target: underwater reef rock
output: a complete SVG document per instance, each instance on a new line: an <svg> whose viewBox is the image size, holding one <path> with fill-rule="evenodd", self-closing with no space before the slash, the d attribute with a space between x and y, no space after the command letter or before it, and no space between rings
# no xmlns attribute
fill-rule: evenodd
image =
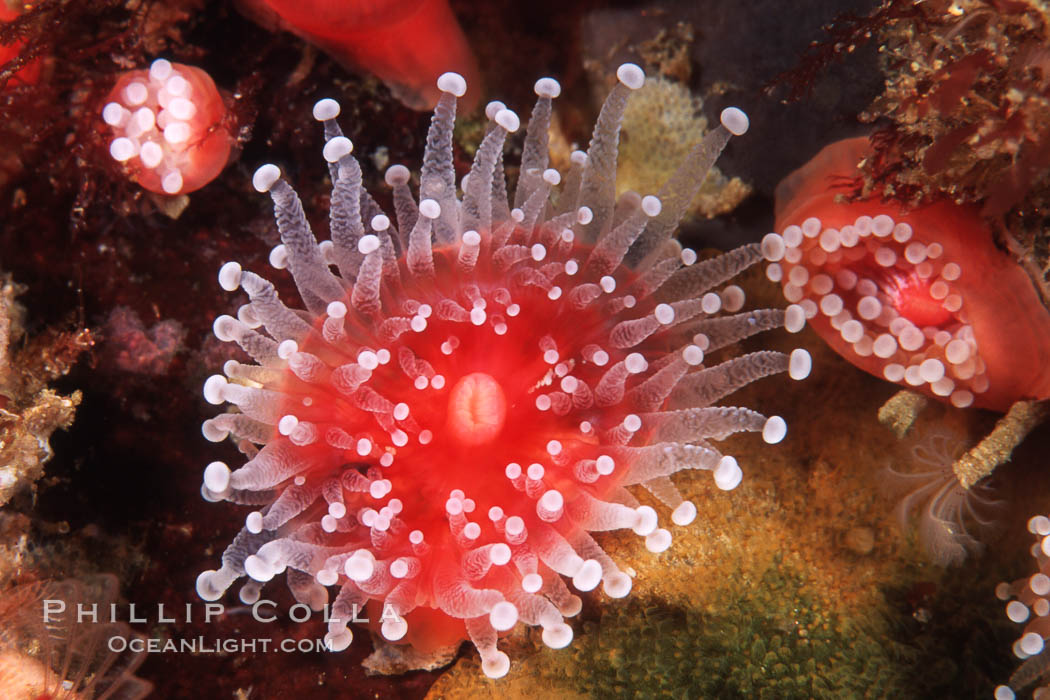
<svg viewBox="0 0 1050 700"><path fill-rule="evenodd" d="M57 428L69 428L81 399L80 391L63 397L46 386L51 381L66 374L78 355L91 345L91 336L86 330L75 333L46 334L23 343L23 311L14 299L22 289L6 276L0 283L0 507L7 503L19 490L32 489L43 474L44 463L53 455L48 439Z"/></svg>

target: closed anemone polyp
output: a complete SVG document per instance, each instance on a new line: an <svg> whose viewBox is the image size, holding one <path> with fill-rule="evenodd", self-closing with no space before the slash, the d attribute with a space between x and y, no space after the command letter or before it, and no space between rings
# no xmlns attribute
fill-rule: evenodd
<svg viewBox="0 0 1050 700"><path fill-rule="evenodd" d="M977 209L941 199L914 209L894 201L873 199L850 201L845 198L850 180L858 175L857 164L871 153L867 137L832 143L777 187L776 231L762 240L769 279L783 285L784 298L803 307L812 328L841 355L855 365L879 377L961 408L972 406L1004 411L1018 400L1050 398L1050 368L1044 360L1050 351L1050 315L1031 280L1016 261L996 247L992 234Z"/></svg>
<svg viewBox="0 0 1050 700"><path fill-rule="evenodd" d="M111 132L109 152L143 188L159 194L177 195L196 191L213 180L228 163L233 140L226 123L227 111L223 99L211 77L200 68L158 59L147 69L127 71L121 75L105 101L101 116Z"/></svg>
<svg viewBox="0 0 1050 700"><path fill-rule="evenodd" d="M502 158L504 140L520 123L515 113L496 103L473 165L457 190L451 149L457 97L466 89L462 77L445 73L427 140L418 198L409 190L407 169L396 165L386 173L395 211L386 215L363 187L361 170L337 122L338 104L324 99L313 112L323 123L332 182L330 240L316 241L295 192L273 164L259 167L252 184L272 196L281 243L270 253L271 264L290 271L306 310L285 307L270 282L230 261L218 273L222 288L248 294L235 316L220 316L213 326L218 339L238 343L257 363L230 362L203 387L206 400L232 408L203 424L204 436L216 442L232 437L248 460L236 470L216 461L206 467L202 496L245 506L245 526L222 555L222 566L199 575L200 597L213 601L246 574L241 600L257 600L262 584L283 572L296 599L318 609L336 588L327 640L336 651L350 644L353 609L381 604L388 615L378 631L388 640L427 649L469 638L479 651L486 675L505 675L510 661L497 647L498 636L521 622L542 627L542 640L555 649L570 644L574 630L564 621L582 609L577 592L601 588L612 598L627 596L633 582L590 536L591 531L630 530L654 553L673 543L657 512L624 487L640 485L665 506L675 526L689 525L698 512L669 478L685 468L710 471L714 486L732 490L744 475L738 463L713 444L736 431L759 431L770 444L784 439L785 422L748 409L715 406L720 399L756 379L783 371L801 380L811 365L807 353L762 351L713 363L709 356L740 339L781 326L801 330L802 309L741 311L745 296L730 278L763 258L758 243L701 262L672 238L678 222L731 133L727 125L713 129L656 196L613 198L619 124L630 92L644 81L640 68L627 64L604 106L588 150L574 155L568 173L548 168L547 134L557 82L543 78L525 136L518 186L508 193Z"/></svg>

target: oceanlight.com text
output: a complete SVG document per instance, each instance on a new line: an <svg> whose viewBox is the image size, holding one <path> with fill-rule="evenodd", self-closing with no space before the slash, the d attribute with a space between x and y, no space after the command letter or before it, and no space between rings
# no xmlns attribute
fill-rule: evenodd
<svg viewBox="0 0 1050 700"><path fill-rule="evenodd" d="M331 646L324 639L289 639L275 640L268 638L247 639L231 638L210 640L203 637L184 639L146 639L135 637L130 638L117 635L109 638L106 644L111 652L120 653L129 650L136 653L185 653L198 654L221 653L225 654L246 653L309 653L317 651L332 651Z"/></svg>

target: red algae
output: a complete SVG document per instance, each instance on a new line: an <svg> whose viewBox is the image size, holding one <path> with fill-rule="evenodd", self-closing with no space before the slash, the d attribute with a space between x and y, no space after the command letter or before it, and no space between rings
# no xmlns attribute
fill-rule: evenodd
<svg viewBox="0 0 1050 700"><path fill-rule="evenodd" d="M147 330L137 314L129 307L117 307L110 314L102 331L103 345L101 349L105 363L120 371L146 375L162 375L167 372L177 352L183 347L186 331L176 320L159 321Z"/></svg>
<svg viewBox="0 0 1050 700"><path fill-rule="evenodd" d="M315 0L240 0L240 5L248 16L258 19L263 24L288 30L322 49L342 64L367 71L379 77L405 105L418 110L433 108L441 94L435 87L438 76L446 71L454 71L464 76L471 87L465 98L464 106L469 110L476 104L480 93L477 62L463 33L446 0L385 0L378 2Z"/></svg>
<svg viewBox="0 0 1050 700"><path fill-rule="evenodd" d="M941 200L912 209L893 201L848 198L859 174L857 166L870 150L866 137L834 143L782 182L777 191L776 233L765 238L770 280L782 282L787 300L804 305L811 326L841 355L863 370L961 407L972 405L1004 411L1017 400L1050 398L1050 313L1042 304L1034 284L1015 260L998 249L977 208Z"/></svg>
<svg viewBox="0 0 1050 700"><path fill-rule="evenodd" d="M4 85L9 86L22 86L35 84L39 80L42 68L40 60L36 59L31 61L12 75ZM0 46L0 67L18 57L25 47L25 42L17 40ZM11 22L19 17L20 13L10 7L5 0L0 0L0 24Z"/></svg>

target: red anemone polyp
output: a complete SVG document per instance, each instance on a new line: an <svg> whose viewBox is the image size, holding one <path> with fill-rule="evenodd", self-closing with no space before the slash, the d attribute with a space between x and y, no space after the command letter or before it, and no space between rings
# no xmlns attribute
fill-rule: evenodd
<svg viewBox="0 0 1050 700"><path fill-rule="evenodd" d="M602 109L589 150L575 153L566 176L548 167L547 135L558 82L545 77L536 83L538 99L527 130L517 188L509 198L502 160L505 138L521 126L516 114L495 101L472 167L457 192L451 145L457 98L467 89L462 76L444 73L424 155L418 203L408 187L409 170L397 164L386 172L396 215L392 221L361 185L362 172L338 124L339 104L323 99L313 109L327 136L323 151L333 181L329 240L317 243L297 195L273 164L258 168L252 184L272 197L281 242L269 255L274 267L290 270L306 310L286 308L270 282L230 261L218 273L223 289L246 292L248 303L214 323L217 338L239 344L258 364L230 361L204 384L205 399L238 408L204 422L203 433L213 442L233 437L249 460L236 471L217 461L205 468L203 496L249 506L244 528L222 555L222 568L203 572L196 583L200 597L214 601L243 575L242 601L258 600L261 585L283 571L296 599L317 609L328 602L328 586L338 586L327 639L336 651L349 644L354 607L383 604L388 614L379 628L383 638L427 649L469 638L478 649L485 674L499 678L510 666L496 639L519 621L543 627L542 640L555 649L570 643L574 631L564 620L580 611L582 601L567 587L625 597L633 583L591 536L594 531L630 529L655 553L669 548L672 534L625 486L641 485L670 510L673 524L687 526L698 514L669 477L686 468L712 471L715 485L728 491L742 480L739 464L712 444L737 431L758 431L769 444L785 438L786 422L748 409L713 405L743 385L781 371L801 380L811 369L808 353L755 352L704 367L707 356L750 335L781 326L796 332L804 325L803 309L741 311L745 293L727 281L763 257L754 243L702 262L673 238L674 230L729 136L746 132L746 116L730 108L657 196L614 195L619 127L629 94L645 81L641 69L626 63Z"/></svg>
<svg viewBox="0 0 1050 700"><path fill-rule="evenodd" d="M157 194L178 195L198 190L218 176L228 161L233 141L227 122L227 107L210 75L198 68L157 58L148 69L133 70L122 74L107 97L100 116L112 132L108 153L144 188Z"/></svg>
<svg viewBox="0 0 1050 700"><path fill-rule="evenodd" d="M874 200L844 201L844 197L869 146L865 137L830 144L805 166L785 179L777 189L776 231L762 240L769 279L782 284L786 300L803 305L810 325L836 351L862 370L961 407L972 405L1002 411L1018 400L1050 397L1050 313L1042 303L1032 281L1012 258L998 249L977 209L942 200L909 210L895 202Z"/></svg>
<svg viewBox="0 0 1050 700"><path fill-rule="evenodd" d="M288 30L322 49L342 64L372 73L385 83L396 97L412 109L432 109L441 94L436 87L436 78L450 69L464 75L472 89L466 95L467 108L472 110L479 96L477 63L469 44L446 0L372 0L368 2L319 0L239 0L242 10L264 25L275 25Z"/></svg>

